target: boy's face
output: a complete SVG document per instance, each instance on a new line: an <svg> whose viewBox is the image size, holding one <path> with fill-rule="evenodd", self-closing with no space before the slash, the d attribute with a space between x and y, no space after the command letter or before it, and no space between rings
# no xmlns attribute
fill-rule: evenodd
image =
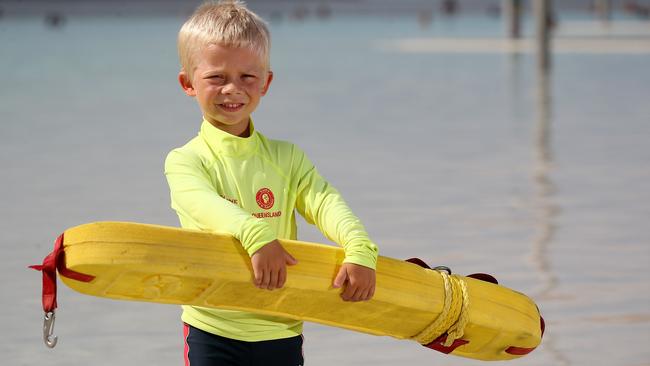
<svg viewBox="0 0 650 366"><path fill-rule="evenodd" d="M249 48L245 47L237 48L213 44L203 48L196 57L196 66L192 72L180 71L179 80L186 94L196 97L204 117L209 122L215 127L237 136L243 136L248 132L249 118L259 103L262 96L266 94L273 77L273 73L267 70L265 60Z"/></svg>

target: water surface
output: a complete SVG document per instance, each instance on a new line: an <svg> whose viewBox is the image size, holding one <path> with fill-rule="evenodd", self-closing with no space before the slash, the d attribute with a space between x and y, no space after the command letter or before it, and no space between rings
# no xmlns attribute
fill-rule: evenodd
<svg viewBox="0 0 650 366"><path fill-rule="evenodd" d="M377 46L386 41L424 37L501 36L498 20L482 17L437 18L425 28L413 18L344 16L304 22L272 22L274 83L254 116L258 129L270 137L294 141L306 151L322 173L342 192L380 247L381 255L402 258L417 256L435 265L448 265L457 273L490 272L503 284L531 295L543 311L549 329L540 349L519 361L517 365L650 365L650 228L650 147L650 56L646 54L563 54L556 56L552 75L541 90L532 55L493 53L402 53ZM2 171L0 228L3 320L0 349L5 365L89 365L182 364L182 339L179 307L88 298L60 286L57 332L61 339L55 351L44 348L41 338L40 274L25 269L48 253L55 237L67 227L91 221L115 219L177 226L161 169L166 152L196 135L200 122L198 107L178 88L175 37L181 18L110 18L72 17L59 29L46 28L41 19L0 19L0 167ZM476 365L480 362L440 355L415 344L311 324L305 326L307 365ZM324 241L314 229L301 225L301 240Z"/></svg>

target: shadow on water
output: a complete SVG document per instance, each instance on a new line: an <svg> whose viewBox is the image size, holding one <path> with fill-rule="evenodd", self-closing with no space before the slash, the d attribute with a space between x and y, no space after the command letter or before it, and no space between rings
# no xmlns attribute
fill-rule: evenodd
<svg viewBox="0 0 650 366"><path fill-rule="evenodd" d="M538 300L550 299L558 286L559 281L553 270L550 255L550 248L553 242L557 227L556 220L561 211L559 205L554 201L556 188L551 175L553 166L552 133L551 124L553 119L552 112L551 76L549 71L538 69L536 73L535 102L536 119L534 133L534 155L535 161L533 166L534 196L535 224L536 230L531 249L531 261L540 279L540 287L532 297ZM555 365L571 366L569 359L557 346L551 329L544 339L544 348L555 361Z"/></svg>
<svg viewBox="0 0 650 366"><path fill-rule="evenodd" d="M536 123L534 135L534 141L535 159L533 176L535 187L534 205L536 217L536 234L533 240L532 257L532 262L541 279L541 288L534 297L542 299L548 298L558 285L558 280L552 270L549 255L549 247L553 240L556 229L555 220L559 212L559 208L553 200L556 189L550 175L553 163L551 127L552 114L551 107L552 102L549 89L550 85L550 74L538 70L537 75L536 98Z"/></svg>

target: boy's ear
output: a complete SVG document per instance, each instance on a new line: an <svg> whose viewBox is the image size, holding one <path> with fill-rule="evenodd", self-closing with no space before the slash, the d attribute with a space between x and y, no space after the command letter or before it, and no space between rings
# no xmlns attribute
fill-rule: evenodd
<svg viewBox="0 0 650 366"><path fill-rule="evenodd" d="M192 81L189 75L183 70L182 69L179 73L178 78L180 84L185 93L189 96L196 96L196 90L193 88Z"/></svg>
<svg viewBox="0 0 650 366"><path fill-rule="evenodd" d="M263 96L267 93L271 83L273 79L273 73L272 71L268 71L267 77L261 93L262 97Z"/></svg>

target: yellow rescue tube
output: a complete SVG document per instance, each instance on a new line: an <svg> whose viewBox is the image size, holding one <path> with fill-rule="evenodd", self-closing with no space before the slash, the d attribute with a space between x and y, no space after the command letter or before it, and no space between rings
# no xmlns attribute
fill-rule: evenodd
<svg viewBox="0 0 650 366"><path fill-rule="evenodd" d="M252 284L252 270L249 257L239 242L230 235L210 233L153 225L117 222L96 222L67 229L62 237L66 269L95 277L89 282L80 281L60 275L65 284L80 293L109 298L241 310L304 320L376 335L389 336L401 339L416 339L433 349L460 356L484 360L503 360L517 358L533 350L541 341L540 314L534 302L526 296L502 286L472 278L459 276L455 278L414 264L386 257L379 257L376 272L377 278L375 295L369 302L345 302L339 297L340 289L333 289L331 284L344 257L342 249L332 246L281 239L282 246L300 263L289 267L285 286L277 291L260 290ZM466 317L458 340L444 344L449 326L460 323L461 316Z"/></svg>

